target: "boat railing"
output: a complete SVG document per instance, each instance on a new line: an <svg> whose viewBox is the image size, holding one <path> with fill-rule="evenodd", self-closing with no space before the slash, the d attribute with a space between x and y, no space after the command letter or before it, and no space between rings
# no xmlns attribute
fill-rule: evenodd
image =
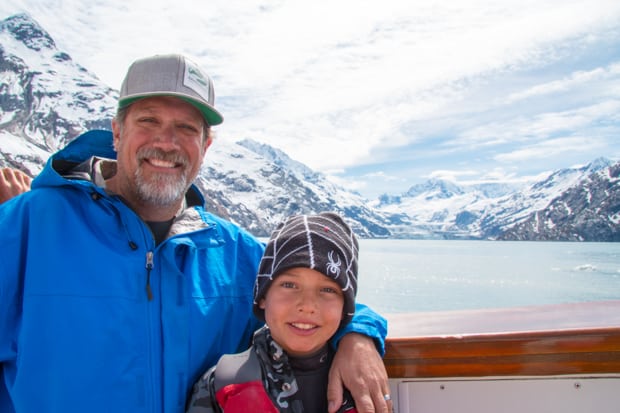
<svg viewBox="0 0 620 413"><path fill-rule="evenodd" d="M388 372L396 413L503 412L620 412L620 301L602 302L523 307L516 308L414 313L388 315L389 329L384 360Z"/></svg>

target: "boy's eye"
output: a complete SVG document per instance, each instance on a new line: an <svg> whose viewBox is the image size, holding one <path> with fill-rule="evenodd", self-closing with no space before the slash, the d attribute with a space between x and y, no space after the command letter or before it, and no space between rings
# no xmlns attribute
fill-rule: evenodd
<svg viewBox="0 0 620 413"><path fill-rule="evenodd" d="M330 287L326 287L322 288L322 291L328 293L333 293L337 294L338 292L338 290L334 288Z"/></svg>
<svg viewBox="0 0 620 413"><path fill-rule="evenodd" d="M281 284L282 287L287 288L295 288L295 284L292 282L287 281L283 281Z"/></svg>

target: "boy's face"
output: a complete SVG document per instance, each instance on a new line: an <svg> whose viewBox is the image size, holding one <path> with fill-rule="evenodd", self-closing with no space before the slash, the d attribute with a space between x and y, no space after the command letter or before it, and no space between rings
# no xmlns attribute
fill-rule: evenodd
<svg viewBox="0 0 620 413"><path fill-rule="evenodd" d="M297 267L283 271L274 279L265 296L259 303L260 308L264 309L266 323L269 327L273 338L289 354L295 356L309 355L319 350L336 332L341 322L344 303L343 293L339 285L332 279L317 271L307 268Z"/></svg>

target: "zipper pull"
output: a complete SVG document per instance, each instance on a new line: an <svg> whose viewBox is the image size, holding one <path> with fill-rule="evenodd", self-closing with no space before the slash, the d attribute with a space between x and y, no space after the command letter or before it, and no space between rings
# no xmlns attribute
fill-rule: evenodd
<svg viewBox="0 0 620 413"><path fill-rule="evenodd" d="M153 296L150 284L150 279L151 271L153 268L153 253L152 251L148 251L146 255L146 267L147 271L146 288L147 296L149 301L153 300Z"/></svg>

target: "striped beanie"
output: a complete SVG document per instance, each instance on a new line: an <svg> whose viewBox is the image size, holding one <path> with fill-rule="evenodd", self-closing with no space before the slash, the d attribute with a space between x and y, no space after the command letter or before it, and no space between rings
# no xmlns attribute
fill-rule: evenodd
<svg viewBox="0 0 620 413"><path fill-rule="evenodd" d="M253 309L254 313L259 319L264 321L264 310L259 307L260 300L264 298L274 278L286 269L297 267L303 267L313 269L334 280L341 288L344 296L343 319L341 323L341 327L345 325L351 320L355 310L355 297L357 289L358 263L358 242L352 230L337 213L326 212L315 215L298 215L289 217L274 230L271 235L260 263L254 290L254 302Z"/></svg>

